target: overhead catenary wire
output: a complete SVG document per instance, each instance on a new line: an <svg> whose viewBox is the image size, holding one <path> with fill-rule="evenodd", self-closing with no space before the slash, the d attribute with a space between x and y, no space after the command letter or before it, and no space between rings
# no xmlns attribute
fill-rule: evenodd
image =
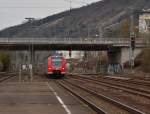
<svg viewBox="0 0 150 114"><path fill-rule="evenodd" d="M65 7L59 6L61 7L57 6L59 7L49 6L0 6L1 9L7 9L5 8L12 9L23 9L30 8L41 9L39 8L44 9L58 8L67 8L64 6Z"/></svg>
<svg viewBox="0 0 150 114"><path fill-rule="evenodd" d="M78 0L63 0L69 3L71 2L72 3L76 3L77 4L81 3L82 4L89 5L89 3L87 2L85 2L85 0L80 1Z"/></svg>
<svg viewBox="0 0 150 114"><path fill-rule="evenodd" d="M10 9L25 9L29 8L38 9L44 9L57 8L67 8L64 6L0 6L1 9L7 9L5 8ZM78 4L89 5L89 3L84 1L85 0L80 1L78 0L62 0L68 2L70 5L71 10L72 8L72 4Z"/></svg>

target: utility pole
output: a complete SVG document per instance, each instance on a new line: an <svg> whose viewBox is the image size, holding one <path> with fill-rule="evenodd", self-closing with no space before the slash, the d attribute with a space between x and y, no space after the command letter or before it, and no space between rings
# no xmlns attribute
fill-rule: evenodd
<svg viewBox="0 0 150 114"><path fill-rule="evenodd" d="M100 25L99 30L99 35L101 39L103 36L103 29L102 25Z"/></svg>
<svg viewBox="0 0 150 114"><path fill-rule="evenodd" d="M98 66L98 70L101 74L102 70L102 64L101 63L102 59L101 61L102 52L100 52L102 51L98 52L98 62L101 62L96 66ZM99 37L101 41L101 38L103 38L103 26L105 25L101 24L100 23L99 30Z"/></svg>
<svg viewBox="0 0 150 114"><path fill-rule="evenodd" d="M72 0L70 0L70 13L72 9Z"/></svg>
<svg viewBox="0 0 150 114"><path fill-rule="evenodd" d="M29 65L28 63L29 70L30 74L29 72L30 76L30 81L33 81L33 65L34 59L33 61L34 58L33 57L34 49L32 48L34 48L32 43L30 44L29 45ZM28 17L24 19L28 20L29 24L30 23L34 22L35 18L29 17ZM32 25L31 26L32 28Z"/></svg>
<svg viewBox="0 0 150 114"><path fill-rule="evenodd" d="M71 26L71 23L69 26L70 26L67 32L69 42L70 41L71 43L70 35L71 37L70 32L71 28L70 30ZM70 17L70 24L71 22L71 17L72 5L72 0L70 0L70 7L69 11L70 9L70 14L69 19Z"/></svg>

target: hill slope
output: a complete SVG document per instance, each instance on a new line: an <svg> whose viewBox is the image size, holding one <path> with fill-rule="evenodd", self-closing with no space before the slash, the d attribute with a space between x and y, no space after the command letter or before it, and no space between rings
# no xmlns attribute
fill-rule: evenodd
<svg viewBox="0 0 150 114"><path fill-rule="evenodd" d="M129 15L130 9L132 7L135 9L146 9L150 7L150 0L103 0L81 8L74 9L70 12L71 11L66 11L55 15L49 16L43 19L39 20L37 20L31 23L29 22L2 30L0 33L0 37L80 37L87 37L88 35L91 37L95 37L97 33L98 35L99 33L99 29L101 25L105 26L110 25L114 23L122 21L125 18Z"/></svg>

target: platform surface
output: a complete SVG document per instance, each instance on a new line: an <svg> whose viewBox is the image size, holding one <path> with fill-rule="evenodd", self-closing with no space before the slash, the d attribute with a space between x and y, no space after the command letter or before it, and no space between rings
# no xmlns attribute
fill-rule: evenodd
<svg viewBox="0 0 150 114"><path fill-rule="evenodd" d="M48 81L50 82L32 82L34 83L25 82L21 83L17 82L1 83L0 86L0 114L95 114L93 111L84 104L77 99L68 92L58 85L52 81Z"/></svg>

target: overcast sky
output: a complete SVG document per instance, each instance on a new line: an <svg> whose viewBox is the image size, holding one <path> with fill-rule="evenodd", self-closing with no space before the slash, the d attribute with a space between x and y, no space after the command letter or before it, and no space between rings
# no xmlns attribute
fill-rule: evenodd
<svg viewBox="0 0 150 114"><path fill-rule="evenodd" d="M13 25L19 24L23 22L25 17L31 17L38 18L42 18L56 13L67 10L70 8L70 0L0 0L0 30ZM86 5L86 3L90 4L90 3L99 1L101 0L72 0L72 2L71 7L76 8L76 7L80 7L84 5Z"/></svg>

